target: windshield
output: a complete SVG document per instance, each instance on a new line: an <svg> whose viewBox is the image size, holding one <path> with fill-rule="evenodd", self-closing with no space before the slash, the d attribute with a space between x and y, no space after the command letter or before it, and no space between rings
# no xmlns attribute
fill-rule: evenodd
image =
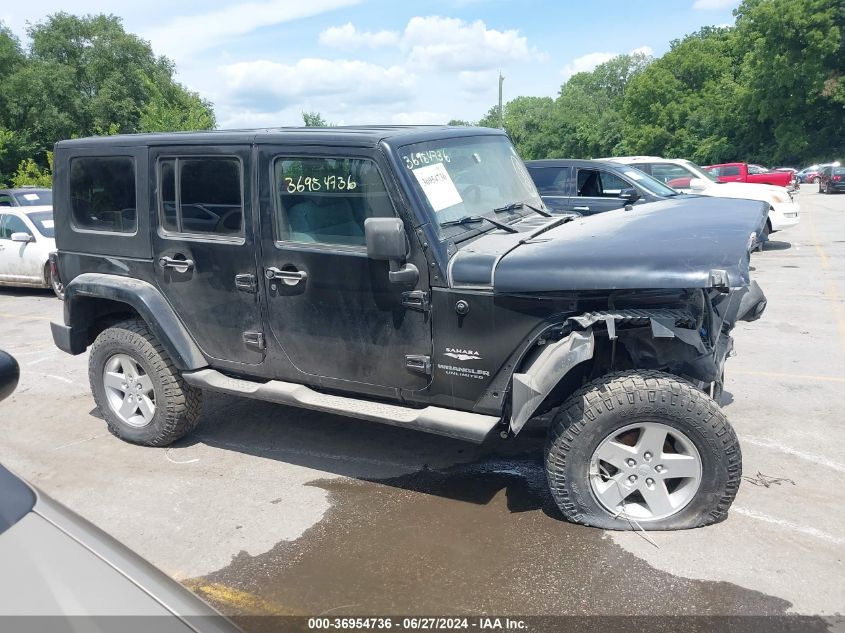
<svg viewBox="0 0 845 633"><path fill-rule="evenodd" d="M36 212L28 213L27 216L36 226L37 230L44 236L50 238L54 238L54 223L52 211L40 211Z"/></svg>
<svg viewBox="0 0 845 633"><path fill-rule="evenodd" d="M411 175L413 186L438 224L469 217L483 216L505 222L513 218L524 216L532 211L516 205L506 211L494 211L518 202L542 208L542 202L531 178L511 143L503 136L470 136L409 144L398 149L399 157ZM439 228L441 238L451 237L469 230L488 230L495 227L487 221Z"/></svg>
<svg viewBox="0 0 845 633"><path fill-rule="evenodd" d="M20 206L52 205L52 191L49 189L34 189L27 191L13 193L16 200Z"/></svg>
<svg viewBox="0 0 845 633"><path fill-rule="evenodd" d="M623 171L624 175L635 181L644 189L655 195L663 197L679 196L679 192L654 178L640 169L632 168L628 168Z"/></svg>
<svg viewBox="0 0 845 633"><path fill-rule="evenodd" d="M694 163L686 160L682 160L678 162L696 177L714 182L719 182L715 176Z"/></svg>

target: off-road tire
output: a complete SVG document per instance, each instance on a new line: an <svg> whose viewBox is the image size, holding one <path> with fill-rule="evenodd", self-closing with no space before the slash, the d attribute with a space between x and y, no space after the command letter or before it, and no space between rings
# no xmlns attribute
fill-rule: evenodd
<svg viewBox="0 0 845 633"><path fill-rule="evenodd" d="M107 424L109 431L127 442L150 446L166 446L190 433L198 424L201 411L202 391L187 384L158 340L152 335L144 322L138 319L131 319L116 324L103 331L96 339L91 347L89 359L89 380L96 403ZM156 403L155 412L151 422L143 427L134 427L122 421L109 406L103 382L103 372L106 362L116 354L126 354L139 363L152 380Z"/></svg>
<svg viewBox="0 0 845 633"><path fill-rule="evenodd" d="M741 477L741 451L735 433L717 404L689 382L664 372L645 370L634 370L608 374L586 385L572 395L559 409L550 426L545 452L546 472L552 496L566 519L572 522L612 530L672 530L698 527L723 521L737 493ZM701 460L701 482L696 494L686 506L666 518L635 523L622 516L614 516L597 501L589 479L590 460L598 445L615 430L641 421L653 421L678 429L695 445Z"/></svg>

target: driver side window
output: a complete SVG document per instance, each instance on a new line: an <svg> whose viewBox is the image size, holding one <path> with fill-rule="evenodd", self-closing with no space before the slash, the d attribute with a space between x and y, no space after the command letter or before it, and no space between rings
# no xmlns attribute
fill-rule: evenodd
<svg viewBox="0 0 845 633"><path fill-rule="evenodd" d="M579 169L577 180L577 195L580 197L618 197L622 190L633 187L630 183L612 173L606 171L589 169Z"/></svg>
<svg viewBox="0 0 845 633"><path fill-rule="evenodd" d="M11 239L11 235L14 233L24 233L32 235L32 233L23 221L23 220L16 216L12 215L3 215L4 220L0 220L0 238L5 239Z"/></svg>

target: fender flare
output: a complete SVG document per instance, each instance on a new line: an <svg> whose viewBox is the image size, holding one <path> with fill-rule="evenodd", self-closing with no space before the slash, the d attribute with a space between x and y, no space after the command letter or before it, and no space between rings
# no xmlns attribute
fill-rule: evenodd
<svg viewBox="0 0 845 633"><path fill-rule="evenodd" d="M194 340L160 291L150 283L138 279L103 273L83 273L72 280L65 288L64 315L65 325L51 324L58 345L57 331L68 330L67 338L78 343L64 350L76 355L87 349L87 339L80 350L78 333L87 331L92 312L90 299L100 299L125 304L133 308L144 321L151 332L161 343L179 370L194 370L209 366L207 360Z"/></svg>

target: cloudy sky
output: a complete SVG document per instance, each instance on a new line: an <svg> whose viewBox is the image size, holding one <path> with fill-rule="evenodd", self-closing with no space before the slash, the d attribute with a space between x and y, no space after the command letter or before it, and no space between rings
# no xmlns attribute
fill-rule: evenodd
<svg viewBox="0 0 845 633"><path fill-rule="evenodd" d="M24 4L1 0L0 18L26 42L26 26L60 10L78 14L104 12L121 16L126 28L150 41L156 53L167 55L176 62L180 81L214 102L220 128L301 124L301 111L319 111L332 123L444 123L452 118L477 120L497 101L497 73L505 75L505 101L519 95L554 96L570 74L589 69L619 53L637 50L661 55L672 41L705 25L730 25L737 0L597 0L582 2L567 0L429 0L425 2L386 0L151 0L129 3L104 0L30 0Z"/></svg>

